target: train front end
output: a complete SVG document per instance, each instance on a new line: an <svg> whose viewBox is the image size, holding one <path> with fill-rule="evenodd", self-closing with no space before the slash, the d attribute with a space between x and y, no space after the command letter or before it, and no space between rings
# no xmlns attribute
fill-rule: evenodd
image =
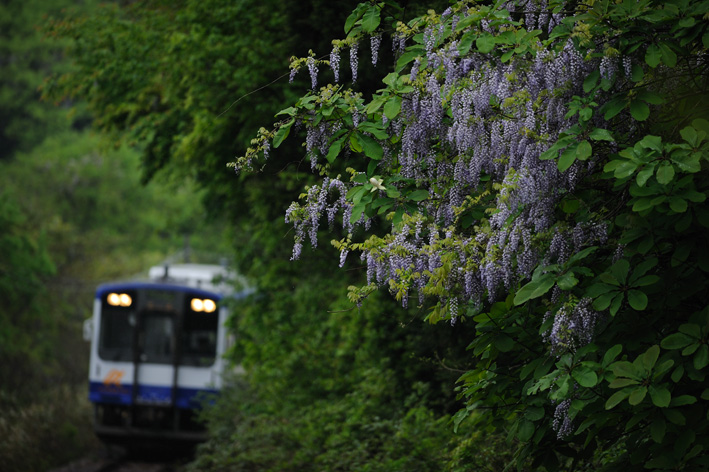
<svg viewBox="0 0 709 472"><path fill-rule="evenodd" d="M89 398L95 408L95 432L101 440L111 443L126 443L144 439L198 442L205 439L204 427L195 420L198 409L221 389L224 366L223 354L228 346L224 327L228 312L220 305L226 292L211 282L215 276L223 275L223 268L216 266L183 265L151 270L151 280L100 285L96 293L92 320L86 332L91 341L89 384Z"/></svg>

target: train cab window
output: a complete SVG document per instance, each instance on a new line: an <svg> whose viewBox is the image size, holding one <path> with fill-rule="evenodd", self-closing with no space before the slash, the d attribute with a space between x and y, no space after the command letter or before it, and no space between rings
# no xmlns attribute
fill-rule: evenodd
<svg viewBox="0 0 709 472"><path fill-rule="evenodd" d="M104 306L102 313L102 319L100 335L99 351L99 355L103 360L118 361L131 361L133 355L132 351L133 343L133 331L136 324L136 315L134 311L121 308Z"/></svg>
<svg viewBox="0 0 709 472"><path fill-rule="evenodd" d="M154 363L171 363L174 349L173 344L174 317L172 313L166 312L142 312L140 344L140 358L141 362Z"/></svg>
<svg viewBox="0 0 709 472"><path fill-rule="evenodd" d="M185 316L183 325L182 350L182 354L181 358L184 365L199 366L209 366L213 364L216 358L218 319L217 312L209 313L188 311Z"/></svg>

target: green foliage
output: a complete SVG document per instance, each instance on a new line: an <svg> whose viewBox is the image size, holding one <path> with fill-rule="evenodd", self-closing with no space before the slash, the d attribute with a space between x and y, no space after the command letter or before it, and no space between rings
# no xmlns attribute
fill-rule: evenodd
<svg viewBox="0 0 709 472"><path fill-rule="evenodd" d="M98 447L98 442L91 427L92 409L86 398L86 388L84 383L78 387L65 385L52 385L44 390L27 405L8 404L5 398L0 398L4 408L0 416L0 434L4 438L0 445L0 457L2 457L4 470L11 471L44 472L74 459L94 448Z"/></svg>
<svg viewBox="0 0 709 472"><path fill-rule="evenodd" d="M20 210L19 205L12 196L5 192L0 197L0 226L4 229L0 238L0 297L4 302L0 312L0 364L13 367L0 369L0 384L3 390L19 389L33 377L32 373L22 373L41 359L43 353L51 347L44 340L36 340L33 332L41 326L53 327L53 320L48 316L45 284L54 271L54 267L49 258L46 245L46 238L36 232L32 232Z"/></svg>
<svg viewBox="0 0 709 472"><path fill-rule="evenodd" d="M45 42L39 29L48 16L58 15L62 10L74 6L75 2L67 0L54 1L40 0L11 0L3 3L3 7L0 11L0 160L7 160L17 151L27 151L50 134L67 130L72 123L67 118L67 109L40 102L40 95L38 88L50 72L60 72L67 64L59 60L62 44ZM91 2L83 2L83 11L89 10Z"/></svg>

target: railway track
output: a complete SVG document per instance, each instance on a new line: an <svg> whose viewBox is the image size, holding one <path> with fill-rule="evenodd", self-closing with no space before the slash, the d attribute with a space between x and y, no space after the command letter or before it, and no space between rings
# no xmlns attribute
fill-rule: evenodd
<svg viewBox="0 0 709 472"><path fill-rule="evenodd" d="M144 454L139 457L128 454L122 450L109 450L107 449L102 451L94 457L87 457L48 472L180 472L188 459L182 456L163 454L154 457Z"/></svg>

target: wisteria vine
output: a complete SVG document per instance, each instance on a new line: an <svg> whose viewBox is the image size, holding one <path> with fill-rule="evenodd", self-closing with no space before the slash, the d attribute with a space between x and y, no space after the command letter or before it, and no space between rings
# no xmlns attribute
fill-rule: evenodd
<svg viewBox="0 0 709 472"><path fill-rule="evenodd" d="M405 220L395 219L390 236L369 238L365 243L336 242L341 252L341 266L351 250L360 250L369 285L388 286L407 307L409 296L417 292L419 304L428 296L438 297L447 307L449 317L454 320L462 307L479 307L500 297L529 276L540 263L564 264L570 256L584 248L606 242L604 223L590 221L571 224L555 215L558 203L572 192L580 180L595 168L597 157L577 161L561 172L555 160L541 160L540 156L577 122L568 112L568 103L583 93L583 82L595 70L600 69L604 77L624 79L615 63L627 64L626 58L605 56L584 59L571 37L551 46L543 44L539 36L548 35L564 20L564 13L549 13L544 2L534 11L519 13L525 29L517 25L517 31L528 31L528 54L513 55L509 60L476 51L465 51L465 33L477 27L487 34L498 36L514 30L515 2L506 3L501 11L509 12L507 18L489 18L457 31L456 26L480 12L463 3L430 18L418 45L413 38L420 32L400 24L393 42L400 56L408 51L422 51L412 62L406 83L410 91L401 94L400 111L390 121L385 114L379 115L386 126L386 139L379 139L383 156L374 170L395 169L397 180L388 179L373 187L371 179L346 181L332 177L308 189L301 203L293 202L285 218L296 230L293 258L297 259L307 238L315 248L322 215L327 214L328 225L334 224L337 213L345 234L352 234L356 226L368 226L374 216L362 211L357 219L350 219L356 203L346 197L349 190L361 185L380 198L402 193L408 185L428 195L407 211ZM313 169L322 164L335 135L346 123L340 119L323 119L318 114L333 96L333 88L323 88L318 97L319 106L296 119L307 128L306 149ZM353 82L357 79L358 41L336 42L328 61L337 82L340 78L339 59L343 47L349 46ZM368 117L364 102L348 108L354 129L361 117ZM376 65L381 35L372 35L372 61ZM315 91L317 69L312 56L306 61ZM595 99L603 100L602 92Z"/></svg>
<svg viewBox="0 0 709 472"><path fill-rule="evenodd" d="M658 338L677 328L656 313L645 341L633 345L636 361L617 360L628 328L612 321L621 310L649 311L648 288L660 280L657 257L646 257L649 251L672 253L678 235L692 226L691 206L707 199L694 175L706 168L709 121L685 117L687 107L663 111L676 123L663 139L644 121L673 94L685 100L707 75L708 28L700 22L709 6L676 1L669 7L651 2L580 3L533 0L500 2L494 6L461 0L440 14L431 11L388 32L396 66L383 80L384 87L367 100L344 85L339 59L348 49L353 83L357 80L359 46L369 40L372 64L382 63L381 4L361 3L345 24L347 39L334 41L328 61L306 58L292 61L293 72L307 66L312 89L293 106L279 113L283 118L272 131L262 129L249 151L235 163L237 171L250 169L272 147L277 148L293 129L305 129L305 153L312 171L320 176L285 213L296 234L292 258L298 260L306 243L316 248L324 225L345 237L331 242L340 251L340 268L357 254L366 271L366 286L350 288L350 299L359 304L373 291L385 287L406 307L414 303L429 310L429 321L474 319L477 335L469 347L479 364L461 378L468 408L455 417L456 425L482 404L513 424L509 431L522 441L543 444L547 429L554 440L566 441L588 428L619 433L613 415L598 415L625 400L634 408L650 392L652 408L667 408L684 371L673 373L676 388L662 381L673 360L658 361ZM665 350L681 349L703 334L686 324L662 342ZM659 427L640 418L641 440L663 441ZM331 68L336 83L317 88L317 75ZM696 370L709 366L709 347L693 365ZM689 235L683 255L693 251L695 234ZM663 418L657 411L646 408L644 418ZM638 17L637 24L624 31L622 23ZM709 216L694 208L700 224ZM675 254L665 268L681 263ZM645 44L647 27L655 42Z"/></svg>

